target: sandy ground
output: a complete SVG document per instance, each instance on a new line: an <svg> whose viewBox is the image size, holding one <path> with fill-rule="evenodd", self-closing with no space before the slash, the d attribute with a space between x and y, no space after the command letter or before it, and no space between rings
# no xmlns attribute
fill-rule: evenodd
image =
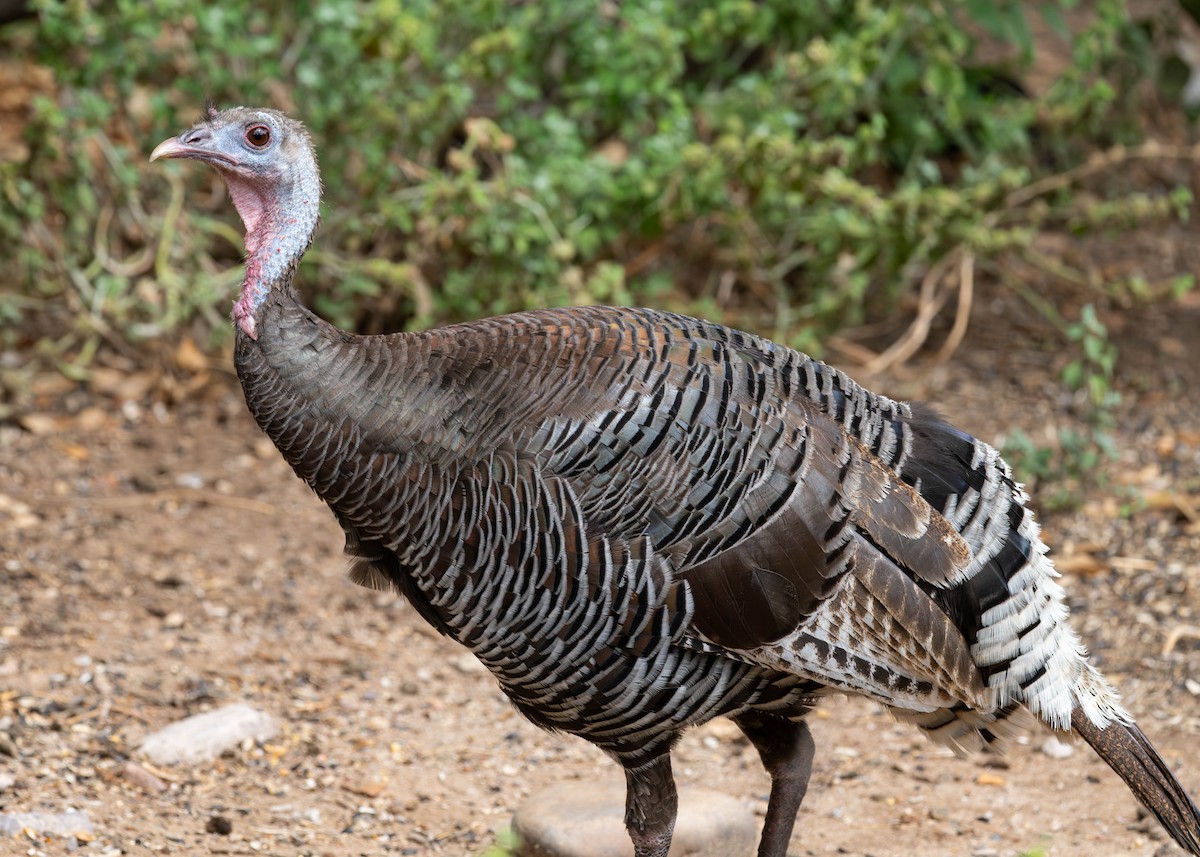
<svg viewBox="0 0 1200 857"><path fill-rule="evenodd" d="M109 371L82 390L41 378L33 414L0 432L0 812L83 810L95 827L88 854L481 855L529 792L558 781L616 775L611 762L576 738L544 734L514 712L473 658L429 630L401 600L356 588L344 578L340 531L319 501L296 479L247 417L237 388L223 371L184 380L173 370L174 405L156 404L167 381ZM1194 795L1200 795L1200 469L1200 403L1196 394L1200 308L1193 303L1166 317L1133 320L1138 339L1124 345L1116 436L1122 459L1104 471L1117 484L1091 494L1081 508L1045 518L1046 534L1063 566L1078 629L1143 726ZM861 700L836 698L812 715L818 750L813 782L791 846L794 855L1177 855L1113 774L1082 745L1061 760L1042 752L1046 734L1034 734L1004 756L957 760ZM950 418L989 439L1016 425L1038 440L1071 417L1057 378L1064 354L989 340L985 325L950 366L914 369L872 384L889 394L933 400ZM240 700L273 714L282 726L277 737L196 766L153 767L137 750L142 736L185 716ZM678 780L735 794L762 815L768 784L754 754L727 723L715 722L686 737L675 753ZM65 842L23 835L0 843L2 854L63 854Z"/></svg>

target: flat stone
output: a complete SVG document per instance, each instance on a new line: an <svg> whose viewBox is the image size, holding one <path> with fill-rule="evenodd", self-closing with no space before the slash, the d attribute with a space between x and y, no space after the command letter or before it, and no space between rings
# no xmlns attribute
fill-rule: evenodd
<svg viewBox="0 0 1200 857"><path fill-rule="evenodd" d="M624 825L625 780L605 777L598 781L560 783L536 792L523 802L514 815L513 828L520 841L518 853L523 857L633 857L633 846ZM722 793L704 789L684 787L679 792L679 812L669 857L748 857L755 852L759 824L747 803Z"/></svg>
<svg viewBox="0 0 1200 857"><path fill-rule="evenodd" d="M25 831L31 831L40 834L90 841L94 836L94 830L89 817L85 812L74 811L59 814L34 812L0 813L0 835L12 837L19 835Z"/></svg>
<svg viewBox="0 0 1200 857"><path fill-rule="evenodd" d="M209 761L246 740L263 741L272 737L279 731L276 722L270 715L243 704L235 704L184 719L146 737L140 748L155 764L196 763Z"/></svg>

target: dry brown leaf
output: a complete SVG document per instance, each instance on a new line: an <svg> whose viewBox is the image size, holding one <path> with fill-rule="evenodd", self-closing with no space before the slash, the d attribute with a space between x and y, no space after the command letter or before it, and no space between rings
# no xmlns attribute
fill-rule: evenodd
<svg viewBox="0 0 1200 857"><path fill-rule="evenodd" d="M136 762L128 761L121 772L123 777L131 783L147 792L154 793L165 791L167 787L166 783L161 779Z"/></svg>
<svg viewBox="0 0 1200 857"><path fill-rule="evenodd" d="M1142 499L1150 509L1160 511L1171 510L1176 511L1191 522L1200 521L1200 512L1189 496L1178 492L1167 490L1145 492Z"/></svg>
<svg viewBox="0 0 1200 857"><path fill-rule="evenodd" d="M1161 467L1156 463L1150 463L1138 469L1131 469L1118 474L1114 480L1117 484L1126 485L1149 485L1162 477Z"/></svg>
<svg viewBox="0 0 1200 857"><path fill-rule="evenodd" d="M120 400L137 401L142 401L157 384L159 379L158 373L148 372L136 372L128 374L123 382L118 385L114 392L114 396Z"/></svg>
<svg viewBox="0 0 1200 857"><path fill-rule="evenodd" d="M58 398L74 390L77 386L76 382L61 374L55 373L42 373L32 378L29 383L29 392L37 398Z"/></svg>
<svg viewBox="0 0 1200 857"><path fill-rule="evenodd" d="M124 377L126 373L106 367L94 367L89 371L88 383L92 392L102 395L108 395L112 392Z"/></svg>
<svg viewBox="0 0 1200 857"><path fill-rule="evenodd" d="M59 419L51 414L41 413L29 413L18 416L18 423L27 431L34 435L46 435L57 431L60 427Z"/></svg>
<svg viewBox="0 0 1200 857"><path fill-rule="evenodd" d="M1140 557L1122 556L1115 556L1110 559L1110 564L1119 571L1133 572L1142 571L1154 571L1158 570L1160 566L1158 562Z"/></svg>
<svg viewBox="0 0 1200 857"><path fill-rule="evenodd" d="M190 337L185 337L180 342L174 354L174 360L178 367L193 374L207 372L209 367L206 355L201 351Z"/></svg>
<svg viewBox="0 0 1200 857"><path fill-rule="evenodd" d="M1120 516L1121 508L1119 501L1114 496L1107 496L1100 500L1086 502L1082 509L1082 514L1088 518L1095 520L1109 521Z"/></svg>
<svg viewBox="0 0 1200 857"><path fill-rule="evenodd" d="M370 798L376 798L383 792L387 785L386 781L378 780L369 780L367 781L346 781L342 783L342 788L354 794Z"/></svg>
<svg viewBox="0 0 1200 857"><path fill-rule="evenodd" d="M150 372L125 372L99 367L90 372L90 386L95 393L115 398L119 400L140 401L155 387L158 381L158 374Z"/></svg>
<svg viewBox="0 0 1200 857"><path fill-rule="evenodd" d="M82 410L76 415L74 419L76 427L85 432L92 432L97 431L106 426L109 420L109 415L102 408L91 406Z"/></svg>
<svg viewBox="0 0 1200 857"><path fill-rule="evenodd" d="M212 373L206 370L191 374L188 378L182 380L166 376L161 379L161 390L172 402L180 402L190 398L198 391L206 387L212 377Z"/></svg>
<svg viewBox="0 0 1200 857"><path fill-rule="evenodd" d="M1107 566L1092 555L1084 553L1077 553L1055 559L1055 567L1062 574L1091 575L1107 571Z"/></svg>
<svg viewBox="0 0 1200 857"><path fill-rule="evenodd" d="M88 448L79 444L69 443L63 443L61 446L62 450L67 457L75 461L85 461L89 458L90 452Z"/></svg>

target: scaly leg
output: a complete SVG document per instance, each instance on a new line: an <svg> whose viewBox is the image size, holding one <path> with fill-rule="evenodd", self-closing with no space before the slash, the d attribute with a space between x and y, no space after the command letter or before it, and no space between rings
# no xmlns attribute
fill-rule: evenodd
<svg viewBox="0 0 1200 857"><path fill-rule="evenodd" d="M814 742L806 723L755 712L749 712L733 719L757 749L765 769L771 777L772 784L763 832L758 851L759 857L785 857L796 817L806 792L811 772L814 753Z"/></svg>
<svg viewBox="0 0 1200 857"><path fill-rule="evenodd" d="M677 811L677 793L672 774L669 753L665 753L638 767L625 769L627 788L625 823L634 845L635 857L666 857L670 847Z"/></svg>

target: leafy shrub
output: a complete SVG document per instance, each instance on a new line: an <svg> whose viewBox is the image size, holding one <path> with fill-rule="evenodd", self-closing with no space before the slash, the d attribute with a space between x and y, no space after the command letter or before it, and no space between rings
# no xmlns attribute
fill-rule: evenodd
<svg viewBox="0 0 1200 857"><path fill-rule="evenodd" d="M1074 65L1045 97L1022 97L995 75L969 66L974 44L963 21L1031 50L1023 4L1002 0L901 4L838 0L746 0L511 3L506 0L314 0L308 3L180 0L95 2L35 0L39 19L0 34L54 71L57 91L33 99L26 158L0 165L0 254L12 261L22 295L0 300L9 343L31 322L72 314L69 330L48 341L50 352L81 364L101 340L116 347L161 336L186 323L219 338L229 333L217 307L236 289L240 233L226 203L183 188L215 181L201 170L143 164L152 145L190 122L203 102L279 105L306 121L319 143L327 192L320 240L301 272L301 286L332 320L366 330L436 323L530 307L578 302L647 303L713 315L813 349L820 336L910 292L935 262L954 249L984 260L1030 241L1030 220L1013 212L1011 194L1049 169L1033 140L1054 140L1054 159L1068 165L1087 153L1083 142L1111 121L1122 94L1105 76L1127 22L1120 0L1098 0L1092 25L1073 39Z"/></svg>

